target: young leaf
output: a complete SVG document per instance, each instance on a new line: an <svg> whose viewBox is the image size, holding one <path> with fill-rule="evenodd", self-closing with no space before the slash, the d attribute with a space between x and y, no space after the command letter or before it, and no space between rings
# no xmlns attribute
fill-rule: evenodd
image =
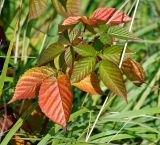
<svg viewBox="0 0 160 145"><path fill-rule="evenodd" d="M91 93L93 95L99 94L103 94L103 93L100 87L98 78L95 72L92 72L92 73L79 82L78 83L74 83L73 85L84 91L88 93Z"/></svg>
<svg viewBox="0 0 160 145"><path fill-rule="evenodd" d="M64 46L60 42L58 43L51 44L48 48L43 51L38 60L37 65L40 66L44 65L50 62L51 61L57 56L65 50Z"/></svg>
<svg viewBox="0 0 160 145"><path fill-rule="evenodd" d="M31 98L35 97L38 90L42 82L43 81L47 78L51 76L54 76L55 74L54 70L52 68L45 66L41 66L43 67L36 67L26 71L19 80L16 86L16 87L13 98L8 102L11 103L17 100L29 98Z"/></svg>
<svg viewBox="0 0 160 145"><path fill-rule="evenodd" d="M135 84L139 85L143 83L144 83L145 79L145 74L143 68L139 63L135 61L130 58L129 58L125 60L124 60L122 65L122 69L124 73L125 73L129 80L130 80Z"/></svg>
<svg viewBox="0 0 160 145"><path fill-rule="evenodd" d="M100 77L102 81L105 85L106 87L112 91L118 96L125 96L123 97L127 98L127 94L125 84L123 78L123 73L122 75L120 68L119 70L118 66L111 62L107 60L103 60L105 61L101 61L99 67L99 71Z"/></svg>
<svg viewBox="0 0 160 145"><path fill-rule="evenodd" d="M90 45L86 44L80 44L76 46L75 45L74 49L78 54L82 56L87 56L85 57L90 56L94 56L95 57L96 56L96 52L94 48Z"/></svg>
<svg viewBox="0 0 160 145"><path fill-rule="evenodd" d="M37 18L39 16L43 13L47 6L48 2L48 0L29 0L29 18L30 20L33 19Z"/></svg>
<svg viewBox="0 0 160 145"><path fill-rule="evenodd" d="M41 109L45 114L45 115L58 124L64 126L62 127L66 127L67 126L71 111L72 107L72 94L70 82L68 77L65 75L61 73L59 73L57 78L49 78L44 81L43 82L40 88L39 95L39 102L38 102Z"/></svg>
<svg viewBox="0 0 160 145"><path fill-rule="evenodd" d="M103 54L100 54L101 57L104 61L106 59L113 62L117 64L119 63L121 54L122 54L123 48L125 46L119 45L114 45L112 46L107 48L101 53ZM126 51L125 55L125 59L129 57L134 54L134 52L127 48Z"/></svg>
<svg viewBox="0 0 160 145"><path fill-rule="evenodd" d="M90 19L90 25L96 25L98 22L102 22L107 23L109 19L113 16L116 11L116 9L114 8L97 8L93 13L90 18L89 21ZM118 12L116 16L114 16L111 22L113 24L118 24L125 23L131 21L131 18L126 15L122 12Z"/></svg>
<svg viewBox="0 0 160 145"><path fill-rule="evenodd" d="M132 33L128 31L129 30L120 26L111 26L108 30L108 32L107 33L112 36L122 39L129 40L130 39L135 40L139 39L135 36L134 37L134 33L133 35Z"/></svg>
<svg viewBox="0 0 160 145"><path fill-rule="evenodd" d="M73 67L74 54L73 49L72 47L68 47L65 52L65 61L68 67L71 68Z"/></svg>
<svg viewBox="0 0 160 145"><path fill-rule="evenodd" d="M63 20L62 24L60 25L67 26L68 26L76 24L81 21L81 17L79 16L71 16Z"/></svg>
<svg viewBox="0 0 160 145"><path fill-rule="evenodd" d="M74 67L73 68L73 72L71 76L71 82L73 83L81 81L83 79L93 71L94 71L94 70L96 63L96 58L94 57L87 57L85 58L84 58L75 63Z"/></svg>

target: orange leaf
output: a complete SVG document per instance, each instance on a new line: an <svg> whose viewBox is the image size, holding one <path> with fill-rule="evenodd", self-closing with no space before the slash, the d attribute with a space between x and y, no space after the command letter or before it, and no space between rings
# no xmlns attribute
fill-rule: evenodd
<svg viewBox="0 0 160 145"><path fill-rule="evenodd" d="M72 94L71 87L69 79L66 75L62 74L59 73L58 77L56 78L50 78L44 81L41 86L40 88L39 97L39 105L42 111L48 117L56 123L63 126L64 127L66 127L68 122L72 107Z"/></svg>
<svg viewBox="0 0 160 145"><path fill-rule="evenodd" d="M90 93L94 95L99 94L103 94L103 93L99 85L99 81L97 75L93 72L85 78L79 82L78 83L74 83L74 87L75 86L82 90L83 91L88 92L86 93Z"/></svg>
<svg viewBox="0 0 160 145"><path fill-rule="evenodd" d="M116 10L115 8L97 8L93 13L90 18L90 25L95 25L99 22L103 22L107 23L108 20L115 14ZM131 19L131 18L126 15L122 12L118 12L117 15L114 16L111 22L113 24L118 24L125 23L132 20Z"/></svg>
<svg viewBox="0 0 160 145"><path fill-rule="evenodd" d="M124 60L122 65L122 69L124 73L125 73L129 80L131 80L133 83L138 85L144 83L145 79L145 74L143 68L139 63L135 61L130 58L129 58L125 60Z"/></svg>
<svg viewBox="0 0 160 145"><path fill-rule="evenodd" d="M26 71L23 75L19 80L16 86L16 87L13 98L8 102L11 103L17 100L29 98L31 98L35 97L36 94L43 80L55 74L54 73L54 72L52 68L45 66L41 66L43 67L36 67Z"/></svg>

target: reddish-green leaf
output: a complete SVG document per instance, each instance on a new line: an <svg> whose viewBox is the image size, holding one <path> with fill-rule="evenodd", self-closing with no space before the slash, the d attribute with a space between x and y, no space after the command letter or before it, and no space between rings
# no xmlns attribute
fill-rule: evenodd
<svg viewBox="0 0 160 145"><path fill-rule="evenodd" d="M61 2L62 1L56 0L52 0L53 5L57 12L61 15L65 17L67 16L66 8L64 6Z"/></svg>
<svg viewBox="0 0 160 145"><path fill-rule="evenodd" d="M38 91L40 86L42 82L43 81L47 78L51 76L54 76L55 74L55 73L52 68L45 66L41 67L36 67L26 71L19 80L16 86L16 87L13 98L8 102L11 103L17 100L29 98L32 98L36 96L37 92Z"/></svg>
<svg viewBox="0 0 160 145"><path fill-rule="evenodd" d="M65 1L65 2L61 0L62 1L58 0L52 0L52 2L54 6L59 14L66 17L69 16L81 16L81 0L69 0Z"/></svg>
<svg viewBox="0 0 160 145"><path fill-rule="evenodd" d="M105 60L106 59L115 63L118 64L120 60L120 56L121 56L124 46L120 45L114 45L112 46L107 48L100 54L101 58ZM135 53L132 51L128 48L127 47L125 55L125 59L129 57Z"/></svg>
<svg viewBox="0 0 160 145"><path fill-rule="evenodd" d="M135 61L130 58L129 58L125 60L124 60L122 65L122 69L124 73L125 73L129 80L130 80L134 83L138 85L144 83L145 79L145 74L143 68L139 63Z"/></svg>
<svg viewBox="0 0 160 145"><path fill-rule="evenodd" d="M67 0L67 4L66 7L68 16L81 16L81 0Z"/></svg>
<svg viewBox="0 0 160 145"><path fill-rule="evenodd" d="M102 22L107 23L109 19L113 16L116 11L116 9L114 8L100 8L96 9L93 13L90 18L90 25L95 25L99 22ZM118 24L125 23L132 20L131 19L131 18L126 15L122 12L118 12L117 15L114 16L111 22L113 24Z"/></svg>
<svg viewBox="0 0 160 145"><path fill-rule="evenodd" d="M72 28L74 29L68 32L70 33L67 35L69 35L69 39L71 43L75 43L73 42L76 41L81 34L81 30L76 28Z"/></svg>
<svg viewBox="0 0 160 145"><path fill-rule="evenodd" d="M94 73L96 72L92 72L92 73L79 82L77 83L72 84L77 87L83 91L88 92L86 93L90 93L94 95L99 94L103 94L103 93L100 87L98 78L96 74Z"/></svg>
<svg viewBox="0 0 160 145"><path fill-rule="evenodd" d="M48 0L29 0L29 19L33 19L38 17L39 16L43 13L47 6Z"/></svg>
<svg viewBox="0 0 160 145"><path fill-rule="evenodd" d="M127 94L125 84L123 78L123 73L122 75L121 71L118 66L111 62L107 60L103 60L105 61L101 61L99 67L99 71L100 77L102 81L105 85L106 87L112 91L118 96L125 96L123 97L127 98Z"/></svg>
<svg viewBox="0 0 160 145"><path fill-rule="evenodd" d="M85 57L90 56L94 56L95 58L96 54L96 50L90 45L86 44L80 44L76 46L75 45L74 49L78 54L82 56L87 56Z"/></svg>
<svg viewBox="0 0 160 145"><path fill-rule="evenodd" d="M69 78L66 75L62 74L59 73L58 77L56 78L50 78L44 81L41 86L40 88L39 97L39 105L42 110L45 114L45 115L58 124L64 126L62 127L66 127L67 126L71 111L72 107L72 94L70 82Z"/></svg>
<svg viewBox="0 0 160 145"><path fill-rule="evenodd" d="M44 65L48 63L50 63L48 62L55 60L53 59L65 50L64 45L59 42L57 43L51 44L48 48L43 51L39 58L37 63L39 67L40 66Z"/></svg>
<svg viewBox="0 0 160 145"><path fill-rule="evenodd" d="M65 52L65 61L68 67L71 68L73 67L74 54L73 49L72 47L68 47Z"/></svg>
<svg viewBox="0 0 160 145"><path fill-rule="evenodd" d="M71 76L71 82L73 83L81 81L83 79L93 71L94 71L94 70L96 63L96 58L94 57L87 57L82 59L81 59L77 62L75 64L73 68L73 72Z"/></svg>

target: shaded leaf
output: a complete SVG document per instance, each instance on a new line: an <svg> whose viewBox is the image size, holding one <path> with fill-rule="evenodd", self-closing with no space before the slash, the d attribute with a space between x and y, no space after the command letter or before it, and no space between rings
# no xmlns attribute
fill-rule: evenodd
<svg viewBox="0 0 160 145"><path fill-rule="evenodd" d="M47 6L48 0L29 0L29 18L30 20L33 19L37 18L39 16L43 13Z"/></svg>
<svg viewBox="0 0 160 145"><path fill-rule="evenodd" d="M72 47L68 47L65 52L65 61L68 67L71 68L73 67L74 54L73 49Z"/></svg>
<svg viewBox="0 0 160 145"><path fill-rule="evenodd" d="M74 43L74 41L76 41L81 34L81 30L76 28L72 28L74 29L69 32L69 36L70 42Z"/></svg>
<svg viewBox="0 0 160 145"><path fill-rule="evenodd" d="M105 85L106 87L112 91L118 96L124 96L126 99L127 95L125 84L123 79L123 75L118 67L118 66L111 62L107 60L103 60L105 61L101 61L99 67L99 71L100 77L102 81Z"/></svg>
<svg viewBox="0 0 160 145"><path fill-rule="evenodd" d="M106 48L100 55L103 60L105 60L106 59L115 63L118 64L120 60L120 57L122 53L124 46L122 45L113 45L113 46ZM129 57L135 53L128 48L126 50L124 59L128 58Z"/></svg>
<svg viewBox="0 0 160 145"><path fill-rule="evenodd" d="M108 29L107 33L112 36L122 39L129 40L130 39L135 40L139 39L135 36L134 37L134 33L133 35L132 33L128 31L129 30L120 26L112 26Z"/></svg>
<svg viewBox="0 0 160 145"><path fill-rule="evenodd" d="M41 67L37 67L27 70L22 76L19 80L16 86L16 87L13 98L8 102L11 103L17 100L29 98L31 98L35 97L40 86L42 82L43 81L47 78L51 76L54 76L55 74L55 73L52 68L45 66Z"/></svg>
<svg viewBox="0 0 160 145"><path fill-rule="evenodd" d="M72 94L70 82L69 78L66 75L62 74L59 73L58 77L56 78L50 78L44 81L41 86L40 88L39 97L39 102L38 102L40 107L45 114L45 115L58 124L64 126L62 127L66 127L68 123L68 122L72 107Z"/></svg>
<svg viewBox="0 0 160 145"><path fill-rule="evenodd" d="M54 6L59 14L66 17L69 16L81 16L81 0L75 0L77 1L73 0L65 0L67 1L61 0L52 0L52 2Z"/></svg>
<svg viewBox="0 0 160 145"><path fill-rule="evenodd" d="M66 4L66 2L64 3L60 0L52 0L53 5L57 12L61 15L65 17L67 16L66 7L65 9L64 4Z"/></svg>
<svg viewBox="0 0 160 145"><path fill-rule="evenodd" d="M67 0L67 6L66 4L67 12L68 16L81 16L81 0Z"/></svg>
<svg viewBox="0 0 160 145"><path fill-rule="evenodd" d="M80 45L76 45L74 48L74 49L78 54L82 56L87 56L85 57L90 56L96 56L96 51L91 45L85 44L78 44Z"/></svg>
<svg viewBox="0 0 160 145"><path fill-rule="evenodd" d="M102 43L106 45L107 44L112 44L113 42L113 41L112 37L105 33L104 33L100 35L100 38L99 38Z"/></svg>
<svg viewBox="0 0 160 145"><path fill-rule="evenodd" d="M100 87L98 78L95 72L92 72L92 73L79 82L77 83L72 84L77 87L83 91L88 92L86 93L91 93L93 95L99 94L103 94L103 93Z"/></svg>
<svg viewBox="0 0 160 145"><path fill-rule="evenodd" d="M116 11L116 9L114 8L97 8L93 13L90 18L90 25L95 25L99 22L102 22L107 23L109 19L113 16ZM122 12L118 12L116 16L114 16L111 22L113 24L118 24L125 23L132 20L131 19L131 18L126 15Z"/></svg>
<svg viewBox="0 0 160 145"><path fill-rule="evenodd" d="M82 59L81 59L77 62L75 64L73 68L73 72L71 76L71 82L73 83L81 81L83 79L93 71L94 71L94 70L96 63L96 58L94 57L87 57Z"/></svg>
<svg viewBox="0 0 160 145"><path fill-rule="evenodd" d="M129 80L130 80L134 83L138 85L142 84L143 82L144 84L145 78L145 74L143 68L139 63L135 61L130 58L128 58L124 60L122 65L122 69L124 73L125 73Z"/></svg>
<svg viewBox="0 0 160 145"><path fill-rule="evenodd" d="M40 66L44 65L48 63L53 60L55 60L53 59L65 50L65 49L63 45L63 43L62 45L59 41L58 43L51 44L49 47L42 52L38 60L37 65Z"/></svg>

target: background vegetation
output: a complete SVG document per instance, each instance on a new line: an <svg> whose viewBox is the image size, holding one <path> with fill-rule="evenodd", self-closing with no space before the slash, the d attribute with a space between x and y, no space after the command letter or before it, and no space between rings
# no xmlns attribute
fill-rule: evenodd
<svg viewBox="0 0 160 145"><path fill-rule="evenodd" d="M143 65L146 75L146 82L142 85L138 87L130 82L126 81L126 83L128 94L128 103L121 97L110 97L107 104L94 129L89 139L88 143L85 143L85 138L97 116L98 113L105 99L105 96L92 95L86 94L74 88L74 96L72 113L66 134L62 128L45 118L45 117L36 106L34 103L36 100L17 101L16 103L6 106L6 104L12 97L17 80L24 71L34 66L40 53L44 49L50 44L54 42L58 39L58 24L64 19L57 12L50 1L46 10L41 16L28 23L27 20L29 9L29 5L28 0L23 0L21 9L19 6L20 1L10 0L4 0L4 5L0 10L1 14L0 19L0 36L3 40L0 49L0 67L1 71L0 84L0 99L1 115L0 126L4 133L1 132L2 139L5 138L1 144L13 144L17 143L26 144L36 144L40 145L49 144L57 144L61 145L70 144L81 145L98 144L140 144L144 145L153 144L160 144L160 96L159 92L160 76L160 26L159 22L160 18L160 1L156 0L140 0L133 27L134 34L142 39L136 42L129 42L129 48L137 53L133 58ZM89 16L97 7L114 7L118 9L125 1L109 0L82 0L82 10L84 14ZM122 10L127 13L131 10L130 16L132 15L134 10L136 0L129 0L129 1ZM13 44L13 48L11 53L11 57L6 57L7 51ZM19 18L19 11L21 11L20 24L16 26L17 19ZM30 114L29 105L31 110L34 110L29 118L26 117ZM7 70L7 60L4 66L5 59L9 60L9 65ZM6 128L3 127L4 122L8 122L5 125ZM14 35L16 31L16 36L14 41ZM13 124L14 124L14 128L10 129ZM0 0L1 4L3 4L3 0Z"/></svg>

